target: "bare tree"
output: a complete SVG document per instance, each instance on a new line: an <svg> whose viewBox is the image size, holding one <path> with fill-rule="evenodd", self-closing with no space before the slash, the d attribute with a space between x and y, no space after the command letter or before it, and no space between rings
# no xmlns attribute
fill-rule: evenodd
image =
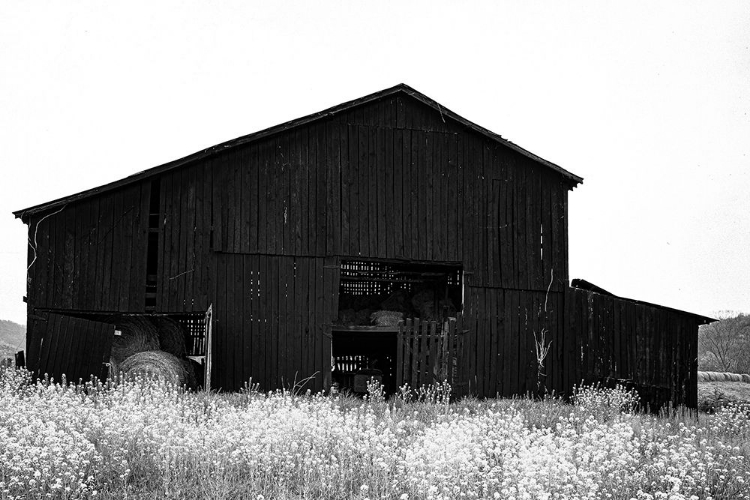
<svg viewBox="0 0 750 500"><path fill-rule="evenodd" d="M719 371L741 373L750 371L750 315L740 314L735 314L725 311L715 315L721 320L708 325L701 326L699 330L699 357L703 363L702 369L713 369Z"/></svg>

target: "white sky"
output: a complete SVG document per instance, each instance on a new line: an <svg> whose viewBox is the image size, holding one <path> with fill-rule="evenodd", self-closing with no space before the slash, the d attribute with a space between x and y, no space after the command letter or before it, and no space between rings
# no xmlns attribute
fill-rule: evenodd
<svg viewBox="0 0 750 500"><path fill-rule="evenodd" d="M582 277L616 294L704 314L719 310L750 310L750 2L386 2L311 2L185 1L135 2L3 0L0 6L0 160L2 164L0 216L0 318L25 323L26 227L9 212L100 185L222 142L404 82L461 115L586 179L570 195L571 278Z"/></svg>

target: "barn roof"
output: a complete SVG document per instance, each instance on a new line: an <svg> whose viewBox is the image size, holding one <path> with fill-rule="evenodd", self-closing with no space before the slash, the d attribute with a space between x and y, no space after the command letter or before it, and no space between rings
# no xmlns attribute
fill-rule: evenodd
<svg viewBox="0 0 750 500"><path fill-rule="evenodd" d="M182 166L220 152L308 124L374 101L397 94L405 94L430 107L447 117L470 129L513 150L553 170L569 180L573 187L583 182L583 178L576 175L551 162L544 159L505 139L499 135L468 120L449 110L430 98L405 84L399 84L393 87L299 118L213 146L184 157L137 173L116 181L68 196L13 212L16 217L25 221L28 216L64 205L68 203L100 194Z"/></svg>
<svg viewBox="0 0 750 500"><path fill-rule="evenodd" d="M701 324L708 324L718 321L717 319L660 305L633 299L626 298L618 296L584 279L573 279L571 282L571 287L592 292L630 302L682 314L693 317Z"/></svg>

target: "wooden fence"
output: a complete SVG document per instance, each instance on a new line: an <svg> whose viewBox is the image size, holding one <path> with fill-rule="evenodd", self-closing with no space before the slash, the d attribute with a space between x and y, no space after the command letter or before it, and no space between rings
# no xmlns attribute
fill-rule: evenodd
<svg viewBox="0 0 750 500"><path fill-rule="evenodd" d="M445 381L452 385L455 393L461 393L467 382L466 363L461 362L464 355L464 338L463 321L460 315L457 319L451 319L444 322L430 321L421 321L417 319L408 319L399 323L397 354L397 387L408 384L413 388Z"/></svg>

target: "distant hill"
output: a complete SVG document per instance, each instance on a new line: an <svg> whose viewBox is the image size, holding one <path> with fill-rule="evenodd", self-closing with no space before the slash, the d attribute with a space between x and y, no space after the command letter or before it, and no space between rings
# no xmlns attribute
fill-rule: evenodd
<svg viewBox="0 0 750 500"><path fill-rule="evenodd" d="M19 350L25 350L26 326L18 324L14 322L6 320L0 320L0 359L11 357Z"/></svg>

